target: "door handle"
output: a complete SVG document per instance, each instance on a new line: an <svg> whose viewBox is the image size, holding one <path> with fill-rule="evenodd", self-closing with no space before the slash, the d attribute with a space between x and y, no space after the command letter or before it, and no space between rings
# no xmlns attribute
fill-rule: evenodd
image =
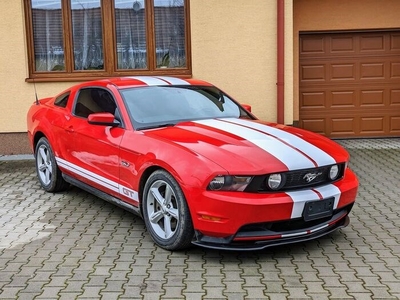
<svg viewBox="0 0 400 300"><path fill-rule="evenodd" d="M70 127L65 128L66 131L72 133L74 132L74 130L72 126L68 126Z"/></svg>

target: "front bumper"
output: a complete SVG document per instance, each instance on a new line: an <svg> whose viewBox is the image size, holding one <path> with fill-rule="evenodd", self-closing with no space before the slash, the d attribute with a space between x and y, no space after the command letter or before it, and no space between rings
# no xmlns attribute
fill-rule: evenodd
<svg viewBox="0 0 400 300"><path fill-rule="evenodd" d="M196 234L193 244L209 248L246 250L261 249L276 245L292 243L314 239L332 232L349 224L348 216L356 199L358 184L357 177L348 169L344 178L337 183L316 188L284 193L269 194L255 193L221 192L204 191L188 201L191 208L192 218ZM310 220L305 217L306 202L317 201L323 199L334 199L334 204L330 214Z"/></svg>
<svg viewBox="0 0 400 300"><path fill-rule="evenodd" d="M339 229L347 226L350 222L348 215L348 210L352 209L350 207L335 213L332 217L321 223L307 228L295 230L283 231L279 232L266 229L262 224L253 225L254 230L250 230L245 227L236 234L228 237L221 238L206 236L197 231L196 232L195 240L192 243L196 245L212 249L235 250L260 250L269 247L306 241L318 238L331 233Z"/></svg>

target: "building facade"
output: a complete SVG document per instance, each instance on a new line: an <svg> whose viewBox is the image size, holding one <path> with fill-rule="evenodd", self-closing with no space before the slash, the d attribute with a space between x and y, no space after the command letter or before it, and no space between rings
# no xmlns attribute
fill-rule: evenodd
<svg viewBox="0 0 400 300"><path fill-rule="evenodd" d="M35 99L35 93L41 98L53 96L76 82L104 76L157 74L199 78L213 83L242 103L250 104L254 113L261 119L306 128L333 138L374 137L400 137L400 20L397 14L400 9L400 0L250 0L246 1L226 0L153 0L130 1L126 0L98 1L102 8L99 18L99 11L88 6L84 12L78 7L94 1L54 0L0 1L0 90L2 94L0 116L0 154L29 153L26 132L26 112ZM104 40L91 43L101 50L78 48L78 44L85 45L89 38L97 37L99 30ZM167 24L179 19L179 23L174 23L174 29L184 40L158 26L157 19ZM86 32L74 27L101 18L101 26L92 25L95 31ZM102 53L102 58L93 65L95 58L83 53ZM69 31L60 37L53 31L54 27ZM154 54L146 56L147 60L141 65L140 54L150 52ZM54 63L58 53L62 53L62 61ZM145 31L137 30L142 22ZM133 55L127 61L122 55ZM162 66L167 57L169 66ZM55 47L54 40L60 41Z"/></svg>

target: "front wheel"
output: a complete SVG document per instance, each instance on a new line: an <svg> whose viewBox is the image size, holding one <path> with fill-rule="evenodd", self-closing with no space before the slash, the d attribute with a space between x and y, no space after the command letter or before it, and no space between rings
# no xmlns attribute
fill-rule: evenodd
<svg viewBox="0 0 400 300"><path fill-rule="evenodd" d="M146 183L144 188L143 201L143 214L145 223L148 230L155 243L161 247L168 250L177 250L187 248L191 243L194 233L192 222L190 214L185 197L179 185L172 175L163 170L158 170L151 174Z"/></svg>
<svg viewBox="0 0 400 300"><path fill-rule="evenodd" d="M37 175L42 188L48 192L56 192L61 191L66 189L70 185L62 178L62 174L58 167L56 163L54 154L48 141L46 138L42 137L38 142L35 149L35 158Z"/></svg>

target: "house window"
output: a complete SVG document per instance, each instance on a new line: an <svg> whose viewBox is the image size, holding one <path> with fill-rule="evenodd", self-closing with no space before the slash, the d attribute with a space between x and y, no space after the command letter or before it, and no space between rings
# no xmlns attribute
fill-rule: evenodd
<svg viewBox="0 0 400 300"><path fill-rule="evenodd" d="M191 76L190 38L189 29L189 0L25 0L28 54L29 62L29 79L42 80L82 80L105 77L131 75L166 75Z"/></svg>

